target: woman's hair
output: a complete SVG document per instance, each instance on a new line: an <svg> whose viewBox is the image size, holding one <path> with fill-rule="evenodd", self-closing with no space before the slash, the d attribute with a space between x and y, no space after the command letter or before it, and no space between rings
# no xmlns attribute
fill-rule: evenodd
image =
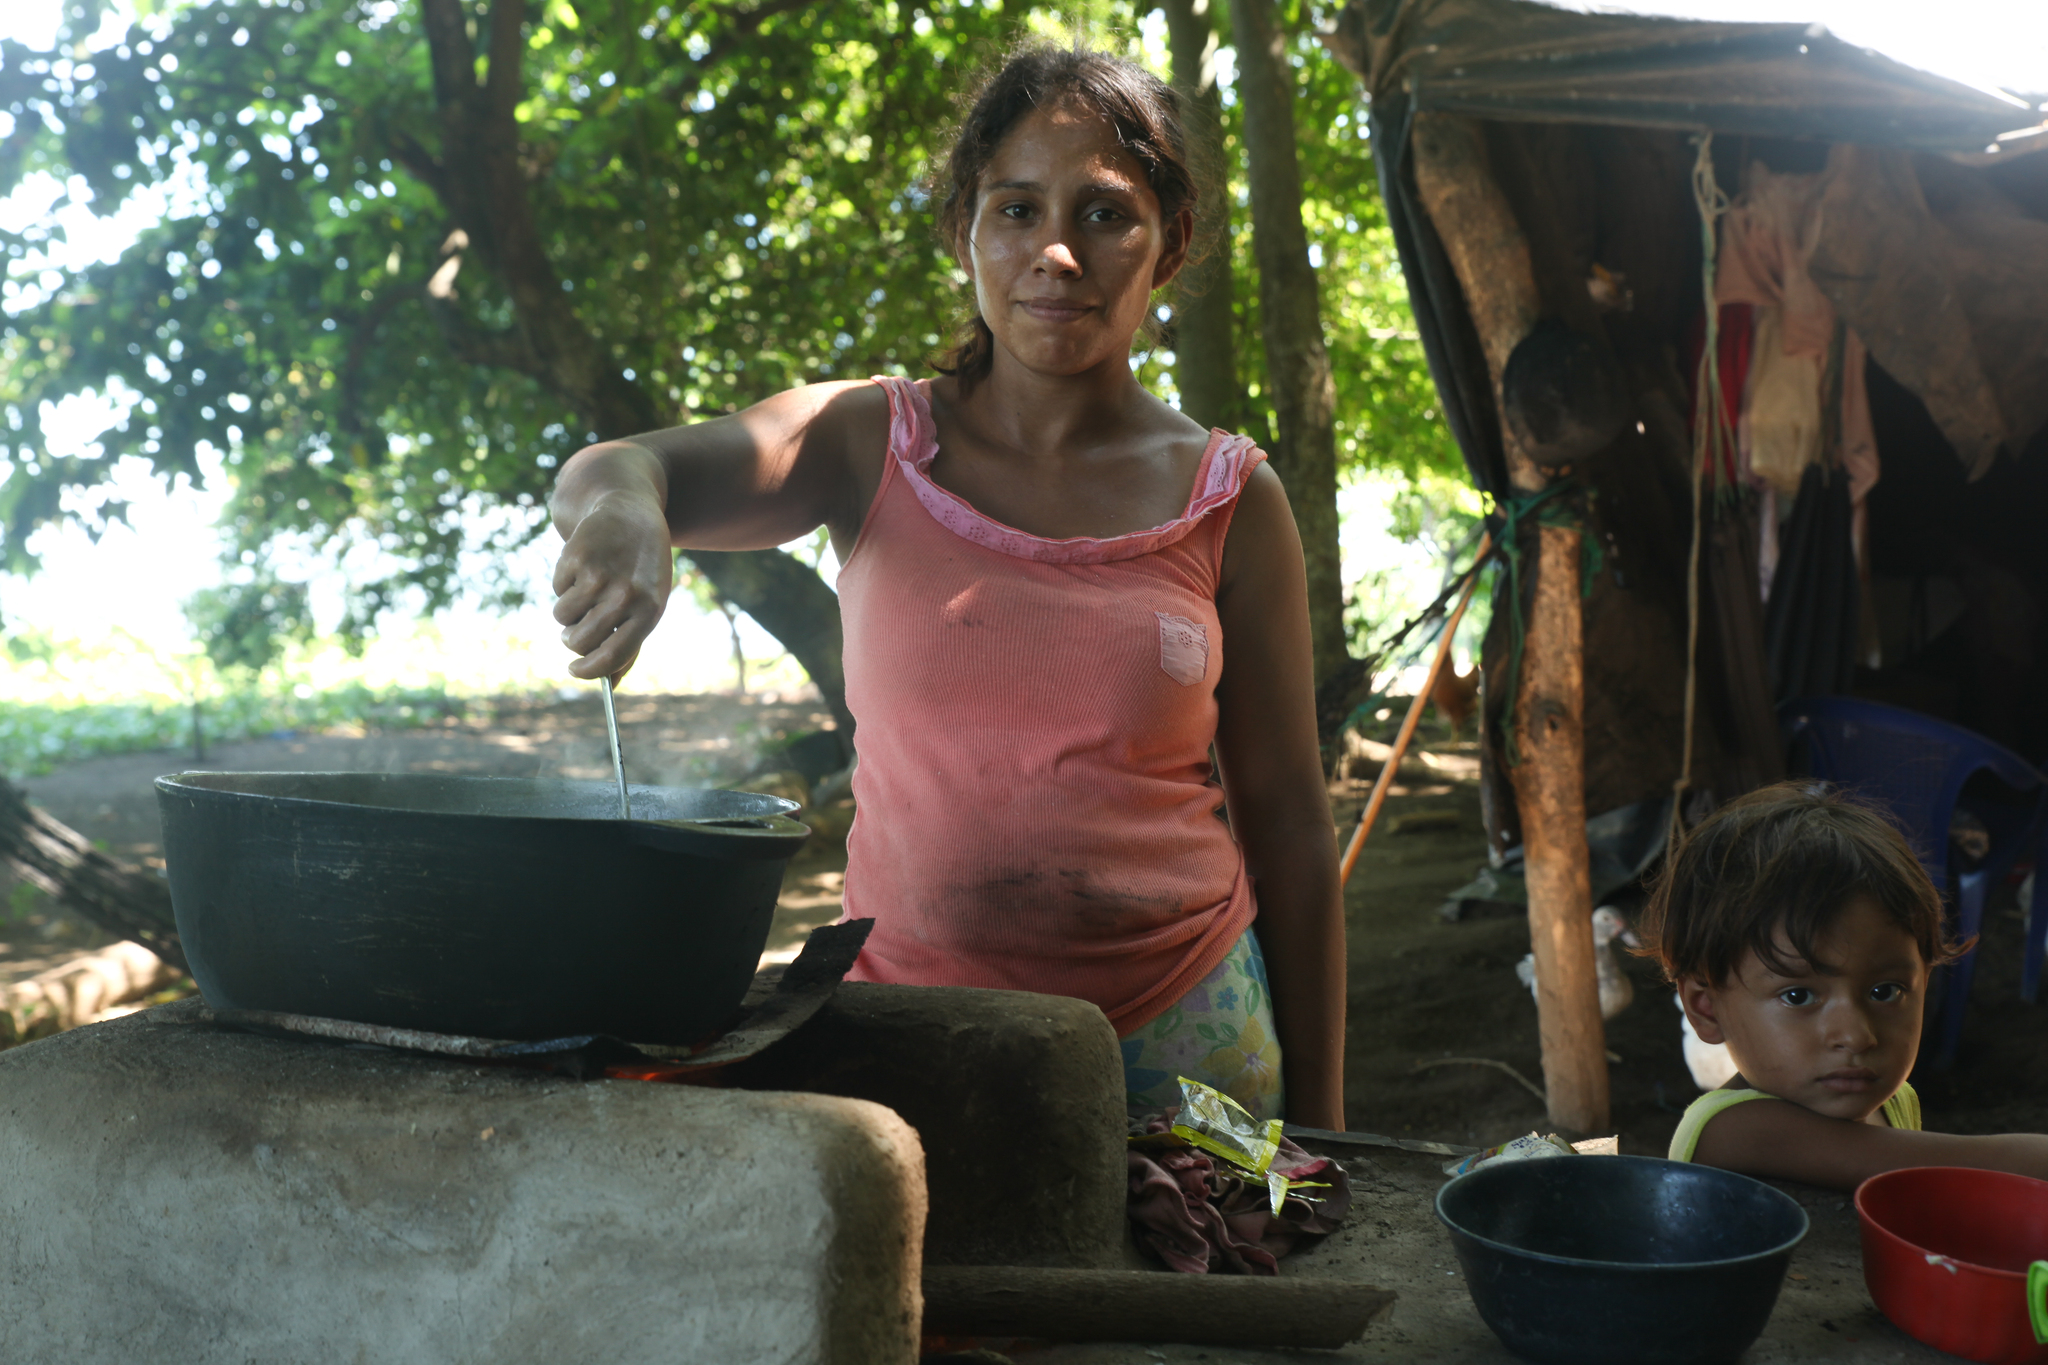
<svg viewBox="0 0 2048 1365"><path fill-rule="evenodd" d="M1947 937L1942 899L1902 834L1883 813L1822 784L1787 782L1759 790L1727 804L1691 832L1667 859L1638 929L1642 955L1657 958L1669 979L1694 978L1718 986L1729 980L1752 950L1772 972L1795 973L1795 958L1822 972L1829 966L1816 957L1815 941L1854 898L1867 897L1914 939L1929 966L1951 960L1962 950Z"/></svg>
<svg viewBox="0 0 2048 1365"><path fill-rule="evenodd" d="M1013 127L1033 111L1073 103L1095 110L1111 123L1121 144L1139 162L1160 204L1163 221L1171 222L1182 209L1193 210L1200 196L1180 98L1173 88L1133 62L1101 53L1040 43L1017 50L977 92L937 175L938 232L950 251L974 217L982 175ZM987 375L993 359L993 335L978 312L964 326L954 345L933 365L969 385Z"/></svg>

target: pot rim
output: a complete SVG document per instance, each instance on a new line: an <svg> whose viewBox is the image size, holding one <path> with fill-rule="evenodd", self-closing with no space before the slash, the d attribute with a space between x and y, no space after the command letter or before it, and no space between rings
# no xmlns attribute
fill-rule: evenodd
<svg viewBox="0 0 2048 1365"><path fill-rule="evenodd" d="M1811 1231L1811 1218L1794 1198L1755 1178L1712 1167L1698 1167L1721 1176L1755 1184L1792 1208L1799 1217L1797 1231L1782 1243L1740 1256L1687 1262L1654 1262L1620 1261L1565 1256L1528 1249L1481 1235L1448 1217L1442 1204L1447 1191L1483 1172L1471 1172L1446 1182L1438 1191L1432 1205L1440 1221L1451 1232L1493 1250L1524 1259L1562 1266L1587 1267L1641 1273L1684 1273L1729 1268L1790 1254ZM1659 1158L1634 1155L1616 1155L1585 1158L1553 1158L1558 1160L1585 1159L1608 1162L1674 1164Z"/></svg>
<svg viewBox="0 0 2048 1365"><path fill-rule="evenodd" d="M153 783L160 792L205 792L216 796L272 803L293 803L402 814L516 821L569 821L581 825L621 824L721 829L743 834L749 831L724 823L735 817L716 817L709 820L618 818L437 810L400 806L379 806L312 796L271 794L183 780L194 777L221 778L419 777L456 782L529 784L542 781L614 790L613 783L587 779L562 778L542 779L473 774L425 773L386 773L355 771L239 771L187 770L158 776ZM728 792L774 803L779 809L761 814L760 819L784 820L801 805L784 797L732 788L687 788L637 783L628 785L629 792Z"/></svg>
<svg viewBox="0 0 2048 1365"><path fill-rule="evenodd" d="M181 780L190 777L225 779L257 777L418 777L458 782L531 784L542 780L614 791L612 784L588 779L541 779L441 773L287 772L225 772L189 770L157 777L154 784L158 794L196 799L203 792L207 798L264 804L268 808L306 808L449 820L487 820L500 827L523 827L537 832L543 827L571 826L581 832L612 831L639 843L676 852L710 852L700 841L715 840L721 856L751 860L791 857L813 831L789 814L800 808L795 802L766 793L736 792L779 807L755 815L714 817L706 819L660 819L433 810L374 805L302 795L278 795ZM677 788L635 783L629 790L656 792L731 791L719 788Z"/></svg>

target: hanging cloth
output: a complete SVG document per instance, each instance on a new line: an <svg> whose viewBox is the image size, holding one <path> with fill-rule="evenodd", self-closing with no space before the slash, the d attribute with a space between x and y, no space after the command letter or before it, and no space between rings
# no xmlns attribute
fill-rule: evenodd
<svg viewBox="0 0 2048 1365"><path fill-rule="evenodd" d="M1819 175L1775 174L1758 162L1749 168L1747 188L1724 216L1714 295L1722 306L1745 302L1755 307L1755 329L1745 396L1741 443L1749 471L1788 501L1797 494L1806 465L1831 455L1850 470L1850 501L1860 507L1880 473L1863 372L1866 349L1852 329L1841 329L1835 307L1814 282L1806 266L1821 232ZM1844 336L1838 410L1823 415L1828 363L1839 332ZM1822 449L1822 434L1832 421L1839 445L1832 451Z"/></svg>
<svg viewBox="0 0 2048 1365"><path fill-rule="evenodd" d="M1783 309L1774 306L1757 308L1752 366L1749 372L1744 426L1750 471L1787 500L1797 495L1806 469L1822 460L1822 394L1824 354L1790 353L1785 349Z"/></svg>
<svg viewBox="0 0 2048 1365"><path fill-rule="evenodd" d="M1792 513L1780 533L1780 559L1767 610L1766 633L1774 702L1781 705L1795 697L1846 693L1853 677L1860 623L1860 591L1852 537L1851 481L1844 470L1808 465Z"/></svg>
<svg viewBox="0 0 2048 1365"><path fill-rule="evenodd" d="M1718 720L1731 742L1725 745L1721 770L1712 774L1714 789L1724 800L1783 778L1783 746L1776 719L1767 650L1764 606L1757 584L1759 496L1752 490L1743 490L1722 501L1707 532L1704 595L1707 604L1706 619L1723 663L1719 673Z"/></svg>

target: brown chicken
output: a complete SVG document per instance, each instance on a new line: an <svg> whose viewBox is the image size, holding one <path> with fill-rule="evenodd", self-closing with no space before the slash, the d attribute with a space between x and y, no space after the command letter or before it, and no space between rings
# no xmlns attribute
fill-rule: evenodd
<svg viewBox="0 0 2048 1365"><path fill-rule="evenodd" d="M1454 663L1447 660L1431 687L1430 700L1438 713L1450 726L1453 738L1461 738L1464 724L1476 711L1482 673L1476 663L1464 673L1459 673Z"/></svg>

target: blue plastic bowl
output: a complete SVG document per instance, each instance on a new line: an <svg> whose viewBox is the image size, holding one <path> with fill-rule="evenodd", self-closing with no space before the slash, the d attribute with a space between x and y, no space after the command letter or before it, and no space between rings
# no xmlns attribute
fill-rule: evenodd
<svg viewBox="0 0 2048 1365"><path fill-rule="evenodd" d="M1760 1335L1774 1308L1793 1250L1810 1229L1808 1217L1795 1200L1756 1180L1719 1169L1646 1157L1592 1156L1521 1161L1485 1168L1454 1180L1439 1190L1435 1209L1450 1235L1476 1309L1509 1350L1544 1365L1703 1365L1734 1360Z"/></svg>

